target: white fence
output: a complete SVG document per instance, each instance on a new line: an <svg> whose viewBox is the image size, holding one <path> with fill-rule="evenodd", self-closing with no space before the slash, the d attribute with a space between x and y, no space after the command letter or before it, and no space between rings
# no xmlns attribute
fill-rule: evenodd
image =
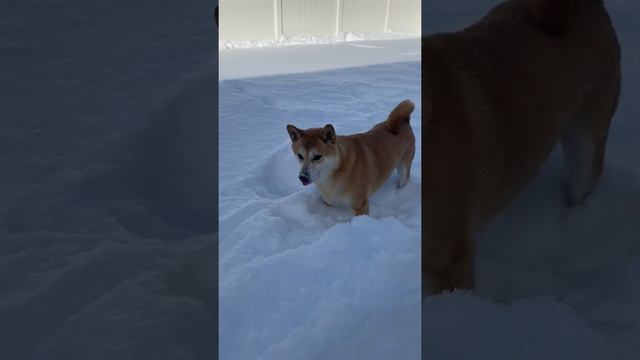
<svg viewBox="0 0 640 360"><path fill-rule="evenodd" d="M275 41L285 38L307 38L311 37L330 38L349 33L366 34L402 33L409 34L419 34L421 30L421 0L219 0L220 42L265 41Z"/></svg>

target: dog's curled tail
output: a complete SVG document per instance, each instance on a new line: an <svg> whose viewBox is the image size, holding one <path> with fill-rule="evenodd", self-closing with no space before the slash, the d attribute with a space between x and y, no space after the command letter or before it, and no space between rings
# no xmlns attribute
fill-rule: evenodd
<svg viewBox="0 0 640 360"><path fill-rule="evenodd" d="M386 121L387 128L391 133L396 134L399 130L401 126L405 124L408 125L410 121L410 116L413 111L415 107L414 103L410 100L404 100L393 109L390 113Z"/></svg>

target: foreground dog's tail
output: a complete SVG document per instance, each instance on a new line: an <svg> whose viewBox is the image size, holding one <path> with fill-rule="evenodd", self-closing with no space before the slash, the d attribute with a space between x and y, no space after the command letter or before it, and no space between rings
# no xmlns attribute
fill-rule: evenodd
<svg viewBox="0 0 640 360"><path fill-rule="evenodd" d="M415 107L414 103L410 100L404 100L393 109L389 115L386 121L387 128L391 133L396 134L399 130L402 125L408 125L410 120L410 115L413 111Z"/></svg>
<svg viewBox="0 0 640 360"><path fill-rule="evenodd" d="M597 2L601 4L602 0L526 0L529 14L536 25L551 36L560 37L564 35L570 30L573 17L577 8L585 3L592 2Z"/></svg>

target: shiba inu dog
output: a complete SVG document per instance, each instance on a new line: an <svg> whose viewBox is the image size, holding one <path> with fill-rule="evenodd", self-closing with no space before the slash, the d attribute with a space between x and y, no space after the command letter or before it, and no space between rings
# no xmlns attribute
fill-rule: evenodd
<svg viewBox="0 0 640 360"><path fill-rule="evenodd" d="M325 203L334 206L349 206L356 215L369 214L369 197L381 187L396 168L399 175L397 186L401 189L409 180L412 162L415 152L415 138L410 125L410 115L414 109L414 104L409 100L405 100L393 109L386 120L377 124L370 130L365 133L343 136L337 136L331 123L321 128L299 129L292 125L287 125L287 131L291 139L293 152L300 164L299 178L304 186L315 183Z"/></svg>
<svg viewBox="0 0 640 360"><path fill-rule="evenodd" d="M500 3L478 22L460 32L436 34L424 38L422 43L423 161L422 266L423 296L455 288L474 289L474 249L472 237L500 211L505 208L533 177L558 143L562 145L567 171L567 206L581 205L602 173L608 129L617 105L621 81L619 44L611 22L602 2L598 0L509 0Z"/></svg>

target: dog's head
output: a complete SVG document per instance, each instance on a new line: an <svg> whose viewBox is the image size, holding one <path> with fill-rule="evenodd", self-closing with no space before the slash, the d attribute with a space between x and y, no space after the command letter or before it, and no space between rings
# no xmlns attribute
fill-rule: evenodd
<svg viewBox="0 0 640 360"><path fill-rule="evenodd" d="M287 125L287 131L292 142L292 150L300 165L299 180L305 185L322 180L328 176L335 168L338 162L337 141L335 131L332 125L328 124L321 128L299 129L292 125Z"/></svg>

